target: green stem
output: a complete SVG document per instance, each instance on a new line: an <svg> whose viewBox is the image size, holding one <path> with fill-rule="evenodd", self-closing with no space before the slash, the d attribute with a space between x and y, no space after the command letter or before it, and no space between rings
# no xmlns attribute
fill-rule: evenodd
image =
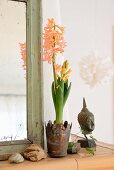
<svg viewBox="0 0 114 170"><path fill-rule="evenodd" d="M56 123L58 124L62 123L63 114L61 113L57 113L56 116Z"/></svg>
<svg viewBox="0 0 114 170"><path fill-rule="evenodd" d="M54 80L54 84L55 92L56 94L57 84L57 78L55 68L55 55L53 55L52 66L53 66L53 70Z"/></svg>

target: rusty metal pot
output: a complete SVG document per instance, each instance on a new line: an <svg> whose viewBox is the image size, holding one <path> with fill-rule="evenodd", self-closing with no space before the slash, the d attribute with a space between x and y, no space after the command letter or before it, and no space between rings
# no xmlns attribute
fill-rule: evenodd
<svg viewBox="0 0 114 170"><path fill-rule="evenodd" d="M46 127L46 131L47 143L48 152L49 156L54 157L63 157L67 155L68 144L71 128L72 125L68 124L67 120L66 122L65 120L64 124L59 124L53 123L52 125L51 121L49 121Z"/></svg>

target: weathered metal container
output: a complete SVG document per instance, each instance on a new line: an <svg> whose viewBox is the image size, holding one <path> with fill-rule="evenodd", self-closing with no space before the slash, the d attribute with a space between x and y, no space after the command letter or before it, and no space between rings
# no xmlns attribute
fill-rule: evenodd
<svg viewBox="0 0 114 170"><path fill-rule="evenodd" d="M70 123L69 125L68 122L65 121L64 124L57 124L55 123L53 124L50 122L49 121L46 127L47 144L48 152L49 156L54 157L63 157L67 155L68 143L70 135L71 127Z"/></svg>

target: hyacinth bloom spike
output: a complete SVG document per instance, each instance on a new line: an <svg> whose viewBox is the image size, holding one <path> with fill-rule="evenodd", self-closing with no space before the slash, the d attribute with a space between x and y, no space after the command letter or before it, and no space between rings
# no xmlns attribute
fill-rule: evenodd
<svg viewBox="0 0 114 170"><path fill-rule="evenodd" d="M71 87L71 82L69 86L68 83L68 79L70 75L71 71L69 64L67 60L62 64L62 66L56 63L56 58L58 53L63 53L66 45L63 34L64 32L64 28L56 24L53 18L52 19L48 19L48 22L45 28L44 27L43 40L43 61L47 61L50 64L52 64L54 80L52 83L52 89L51 87L54 105L56 114L56 123L58 124L62 122L64 106L69 95Z"/></svg>

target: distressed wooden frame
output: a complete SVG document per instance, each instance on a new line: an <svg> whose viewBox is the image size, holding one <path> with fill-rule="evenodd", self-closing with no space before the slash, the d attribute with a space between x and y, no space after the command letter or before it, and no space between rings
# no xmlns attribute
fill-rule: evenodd
<svg viewBox="0 0 114 170"><path fill-rule="evenodd" d="M0 155L6 154L10 154L13 152L23 152L24 149L31 143L35 143L39 144L43 146L43 95L42 72L41 51L41 0L11 0L9 1L14 1L26 3L26 31L27 35L26 33L27 59L27 87L27 136L27 140L12 141L4 142L0 142Z"/></svg>

